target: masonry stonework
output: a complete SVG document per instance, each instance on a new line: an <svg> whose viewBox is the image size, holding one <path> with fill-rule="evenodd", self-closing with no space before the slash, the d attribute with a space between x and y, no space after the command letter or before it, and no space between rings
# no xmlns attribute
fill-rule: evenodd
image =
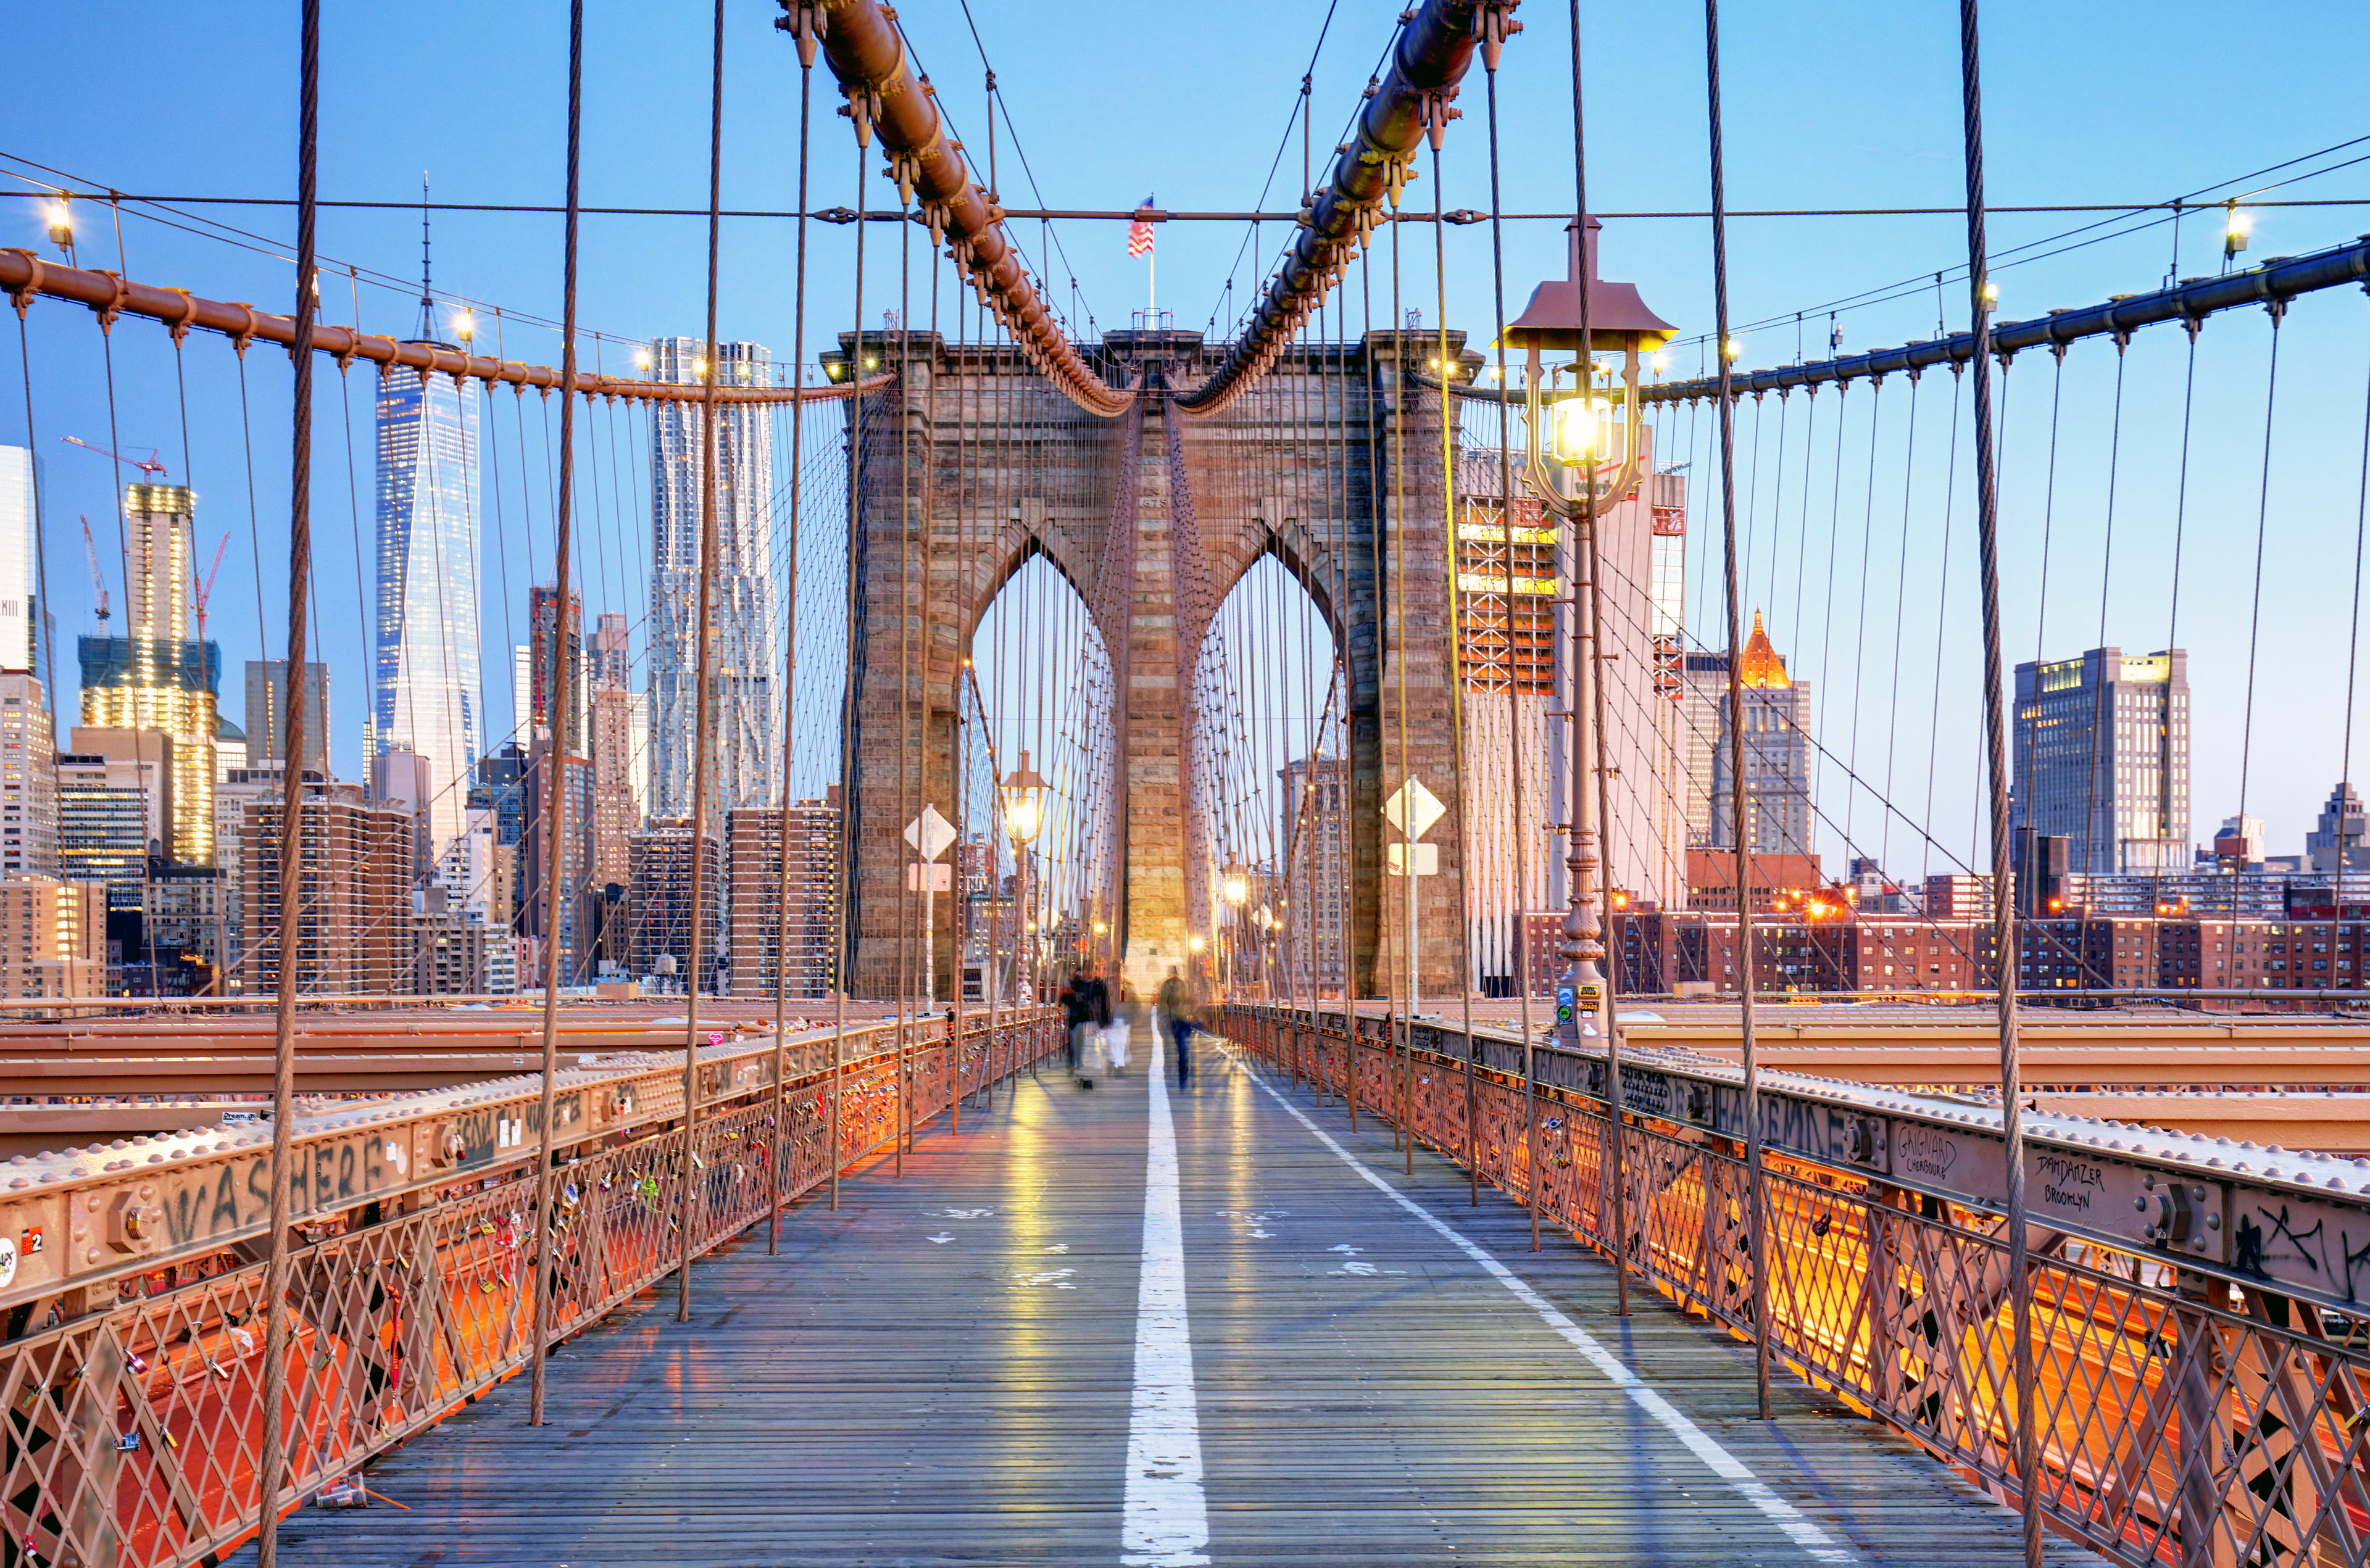
<svg viewBox="0 0 2370 1568"><path fill-rule="evenodd" d="M854 887L849 933L855 995L918 994L926 960L942 1006L952 994L952 911L941 909L927 956L902 830L927 803L957 821L956 738L973 636L997 593L1031 557L1041 556L1078 595L1077 612L1109 652L1119 712L1105 716L1117 742L1109 764L1125 823L1115 885L1077 890L1081 930L1090 915L1110 924L1106 959L1145 993L1214 925L1212 833L1193 761L1209 750L1194 692L1194 666L1219 604L1262 555L1272 555L1315 601L1347 663L1352 755L1352 981L1361 994L1403 994L1409 983L1407 883L1386 874L1383 800L1412 774L1450 809L1424 839L1438 849L1440 873L1415 881L1415 983L1425 996L1453 988L1461 970L1459 814L1450 706L1453 696L1439 389L1422 371L1441 351L1437 330L1294 347L1249 391L1213 417L1183 416L1163 394L1197 384L1206 372L1199 333L1110 333L1099 349L1105 377L1145 392L1129 413L1109 419L1078 410L1005 344L951 344L930 333L842 334L852 361L873 359L896 379L847 408L857 429ZM1047 689L1066 693L1076 671L1047 670Z"/></svg>

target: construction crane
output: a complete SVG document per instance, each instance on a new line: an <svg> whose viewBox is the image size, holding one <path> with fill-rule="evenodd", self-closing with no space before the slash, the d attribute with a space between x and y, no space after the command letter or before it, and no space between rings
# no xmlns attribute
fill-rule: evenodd
<svg viewBox="0 0 2370 1568"><path fill-rule="evenodd" d="M110 617L109 597L105 585L95 544L86 515L82 515L81 521L87 558L97 601L96 614L103 628Z"/></svg>
<svg viewBox="0 0 2370 1568"><path fill-rule="evenodd" d="M219 543L212 566L201 580L197 576L193 563L193 596L198 639L201 644L204 642L208 603L226 551L229 537L226 532Z"/></svg>
<svg viewBox="0 0 2370 1568"><path fill-rule="evenodd" d="M119 464L134 467L145 475L164 476L167 472L167 468L156 461L157 450L153 448L148 459L144 461L130 458L68 435L60 439L63 441L97 454L109 457Z"/></svg>

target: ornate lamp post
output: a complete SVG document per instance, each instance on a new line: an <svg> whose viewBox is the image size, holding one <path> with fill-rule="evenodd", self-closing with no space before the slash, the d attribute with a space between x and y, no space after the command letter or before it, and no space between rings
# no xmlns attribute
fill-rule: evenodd
<svg viewBox="0 0 2370 1568"><path fill-rule="evenodd" d="M1023 915L1027 908L1021 900L1032 895L1033 880L1027 872L1030 847L1043 826L1046 801L1051 786L1031 769L1029 751L1022 750L1018 766L1008 773L998 790L1005 818L1006 831L1013 846L1016 873L1016 918ZM1038 944L1034 935L1039 924L1033 917L1023 920L1023 928L1030 936L1030 946L1033 961ZM1031 1001L1036 1001L1041 989L1032 965ZM1019 979L1017 951L1013 989L1017 991Z"/></svg>
<svg viewBox="0 0 2370 1568"><path fill-rule="evenodd" d="M1558 1036L1573 1047L1586 1031L1607 1046L1612 1187L1619 1311L1627 1313L1627 1205L1619 1051L1604 983L1605 926L1598 901L1599 833L1609 820L1610 792L1605 760L1604 636L1599 509L1624 500L1638 483L1642 448L1639 395L1640 352L1660 349L1676 331L1645 306L1635 285L1607 282L1597 277L1595 221L1582 213L1570 224L1567 279L1541 282L1503 339L1526 352L1525 482L1549 514L1576 523L1567 579L1574 590L1558 612L1570 678L1562 688L1570 722L1568 911L1559 953L1569 966L1558 996ZM1544 349L1574 351L1575 392L1553 415L1560 473L1551 475L1540 454ZM1594 384L1594 355L1616 348L1624 354L1619 402L1627 427L1616 431L1612 387L1601 397ZM1536 1106L1525 987L1524 1066L1529 1148L1536 1149ZM1534 1247L1539 1239L1536 1204L1531 1205ZM1511 566L1513 498L1506 504ZM1596 1015L1593 1027L1581 1024L1582 1011Z"/></svg>
<svg viewBox="0 0 2370 1568"><path fill-rule="evenodd" d="M1570 224L1568 276L1538 284L1522 315L1506 329L1505 341L1525 351L1526 488L1552 515L1578 523L1570 557L1573 583L1587 580L1589 592L1567 608L1570 682L1564 693L1571 717L1570 818L1566 864L1570 875L1562 955L1574 1005L1559 1010L1568 1037L1579 1036L1577 1013L1597 1011L1604 999L1604 919L1597 883L1602 865L1598 846L1608 792L1604 786L1601 607L1597 512L1626 498L1639 482L1642 449L1639 394L1641 353L1661 348L1676 331L1645 306L1636 286L1596 277L1596 220ZM1574 350L1575 389L1549 401L1542 361L1545 349ZM1611 349L1624 355L1619 385L1594 384L1593 354ZM1561 472L1550 471L1542 450L1542 435Z"/></svg>
<svg viewBox="0 0 2370 1568"><path fill-rule="evenodd" d="M1230 910L1222 932L1222 979L1230 992L1236 979L1236 962L1241 944L1240 914L1249 897L1250 886L1248 871L1238 859L1230 858L1220 873L1219 883L1220 895Z"/></svg>

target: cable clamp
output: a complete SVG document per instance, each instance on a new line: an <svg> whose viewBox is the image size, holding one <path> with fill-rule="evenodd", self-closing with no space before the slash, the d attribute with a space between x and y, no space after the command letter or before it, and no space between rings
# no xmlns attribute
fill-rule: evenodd
<svg viewBox="0 0 2370 1568"><path fill-rule="evenodd" d="M839 111L852 120L859 149L869 148L871 143L873 127L880 107L877 87L860 84L842 84L846 100Z"/></svg>
<svg viewBox="0 0 2370 1568"><path fill-rule="evenodd" d="M110 332L112 326L121 315L130 289L128 282L117 273L98 269L96 275L109 280L113 292L112 297L107 305L98 311L98 324L103 333Z"/></svg>
<svg viewBox="0 0 2370 1568"><path fill-rule="evenodd" d="M169 336L177 345L183 340L195 322L195 301L190 290L185 288L170 287L167 291L181 297L181 312L169 325Z"/></svg>
<svg viewBox="0 0 2370 1568"><path fill-rule="evenodd" d="M33 250L24 247L9 247L9 252L24 257L29 271L27 280L21 288L11 292L11 299L21 322L25 317L34 298L43 292L42 285L46 269L44 263Z"/></svg>
<svg viewBox="0 0 2370 1568"><path fill-rule="evenodd" d="M258 316L251 305L244 302L228 302L229 307L242 312L244 324L240 329L230 334L235 352L242 358L257 334Z"/></svg>

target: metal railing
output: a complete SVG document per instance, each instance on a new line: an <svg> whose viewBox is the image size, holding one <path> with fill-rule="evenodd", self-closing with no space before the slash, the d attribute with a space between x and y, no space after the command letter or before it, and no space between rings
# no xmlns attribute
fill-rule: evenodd
<svg viewBox="0 0 2370 1568"><path fill-rule="evenodd" d="M79 1294L19 1299L0 1345L0 1566L146 1567L218 1560L257 1528L266 1299L260 1242L236 1219L256 1166L216 1150L218 1183L234 1224L130 1265L170 1262L164 1273L113 1272L75 1285ZM938 1020L868 1027L837 1068L819 1062L830 1032L788 1043L779 1092L771 1089L772 1040L702 1053L703 1111L687 1144L679 1089L653 1120L631 1126L636 1087L682 1081L682 1056L569 1074L570 1093L612 1111L570 1126L554 1207L552 1344L567 1339L673 1271L686 1253L679 1216L690 1215L689 1256L700 1257L767 1217L777 1145L785 1201L829 1182L833 1082L838 1082L838 1168L890 1145L898 1133L901 1069L911 1127L1041 1059L1062 1040L1051 1010L1034 1009L995 1021L971 1015L957 1050ZM277 1505L293 1507L375 1453L420 1432L526 1366L532 1332L536 1138L501 1114L536 1097L514 1082L469 1100L505 1128L477 1151L454 1142L446 1185L412 1186L351 1205L297 1202L305 1239L293 1261L286 1422L290 1476ZM65 1224L53 1243L103 1256L124 1244L123 1173L95 1162L46 1196ZM308 1117L298 1163L322 1169L317 1149L338 1150L339 1117ZM407 1131L417 1121L457 1140L453 1120L431 1123L396 1104L387 1114ZM449 1096L420 1096L431 1116L444 1112ZM28 1322L45 1303L52 1324Z"/></svg>
<svg viewBox="0 0 2370 1568"><path fill-rule="evenodd" d="M1763 1322L1773 1352L1812 1382L1902 1431L2009 1506L2021 1506L2005 1228L1999 1215L1850 1160L1772 1151L1757 1207L1750 1202L1742 1146L1691 1096L1651 1115L1626 1087L1618 1145L1630 1234L1619 1244L1610 1236L1616 1127L1602 1091L1588 1093L1595 1054L1538 1047L1529 1105L1522 1075L1506 1070L1508 1038L1421 1025L1393 1039L1397 1020L1359 1019L1352 1047L1340 1016L1240 1006L1228 1011L1227 1034L1285 1074L1392 1121L1644 1278L1674 1303L1749 1340ZM2031 1221L2030 1278L2040 1464L2035 1501L2053 1529L2120 1563L2209 1568L2370 1564L2370 1322L2350 1311L2351 1281L2323 1278L2327 1291L2275 1288L2272 1279L2333 1253L2348 1275L2370 1250L2370 1220L2304 1210L2281 1204L2276 1232L2228 1261L2188 1256L2187 1229L2165 1223L2157 1244L2133 1245ZM1963 1135L1964 1105L1885 1095L1891 1142L1905 1145L1912 1122ZM1734 1069L1646 1069L1643 1078L1722 1083ZM1769 1277L1757 1292L1747 1242L1751 1225L1761 1226ZM2169 1178L2187 1151L2152 1143L2143 1162ZM2081 1141L2060 1127L2035 1158L2070 1163L2049 1145ZM2206 1186L2179 1198L2201 1215Z"/></svg>

